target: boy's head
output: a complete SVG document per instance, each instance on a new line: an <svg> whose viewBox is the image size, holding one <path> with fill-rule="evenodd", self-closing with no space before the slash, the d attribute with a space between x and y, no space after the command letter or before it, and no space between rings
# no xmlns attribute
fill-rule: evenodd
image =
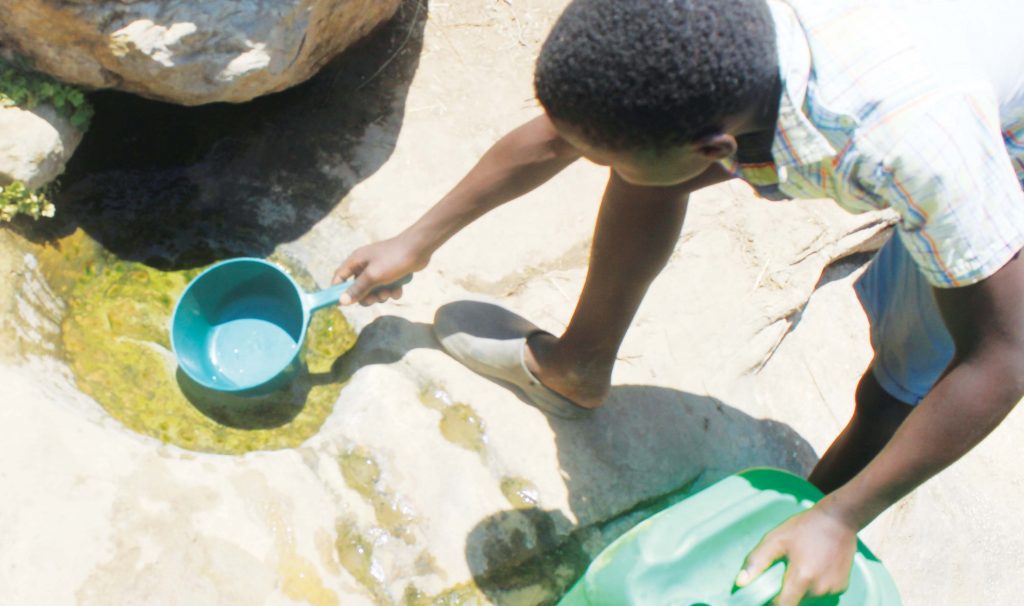
<svg viewBox="0 0 1024 606"><path fill-rule="evenodd" d="M538 99L561 132L588 157L613 166L624 178L643 184L664 185L685 181L736 150L735 133L741 120L774 88L779 75L774 30L766 0L572 0L545 41L536 67L535 84Z"/></svg>

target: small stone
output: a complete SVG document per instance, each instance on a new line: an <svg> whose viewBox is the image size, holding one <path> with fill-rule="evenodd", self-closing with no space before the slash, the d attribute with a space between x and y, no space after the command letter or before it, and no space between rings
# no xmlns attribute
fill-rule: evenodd
<svg viewBox="0 0 1024 606"><path fill-rule="evenodd" d="M61 115L51 105L41 105L30 110L12 106L0 106L0 186L15 181L22 181L30 191L44 186L62 173L66 163L80 142L84 133L70 124L69 119ZM44 208L44 217L53 212Z"/></svg>

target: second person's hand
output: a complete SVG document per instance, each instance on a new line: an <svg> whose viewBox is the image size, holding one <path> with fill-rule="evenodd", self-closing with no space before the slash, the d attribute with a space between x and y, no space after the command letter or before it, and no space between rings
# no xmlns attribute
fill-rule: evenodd
<svg viewBox="0 0 1024 606"><path fill-rule="evenodd" d="M340 297L339 302L342 306L357 303L365 305L402 298L402 287L393 288L381 287L399 280L409 274L423 269L429 261L429 255L425 255L405 238L398 236L361 247L353 252L335 271L332 283L337 284L354 276L355 282Z"/></svg>
<svg viewBox="0 0 1024 606"><path fill-rule="evenodd" d="M737 586L745 586L763 573L776 561L786 560L787 568L782 590L772 603L773 606L797 606L806 597L820 597L840 594L847 589L857 545L856 529L839 517L830 513L827 497L812 508L794 516L766 535L755 549L749 554L744 567L736 581Z"/></svg>

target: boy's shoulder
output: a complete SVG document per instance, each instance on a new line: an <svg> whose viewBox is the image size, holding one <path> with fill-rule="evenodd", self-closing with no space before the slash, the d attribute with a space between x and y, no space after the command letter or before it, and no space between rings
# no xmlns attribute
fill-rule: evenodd
<svg viewBox="0 0 1024 606"><path fill-rule="evenodd" d="M771 0L774 4L789 7L795 19L787 23L777 24L777 36L799 39L780 46L780 52L797 53L806 48L810 62L810 92L815 102L825 105L836 113L862 116L880 104L899 103L899 99L915 97L934 85L926 65L895 12L886 3L867 0L837 0L826 2L815 0Z"/></svg>

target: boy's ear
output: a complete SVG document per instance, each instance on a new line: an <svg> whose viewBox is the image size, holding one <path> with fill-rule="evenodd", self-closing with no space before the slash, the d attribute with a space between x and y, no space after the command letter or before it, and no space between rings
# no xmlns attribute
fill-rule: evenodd
<svg viewBox="0 0 1024 606"><path fill-rule="evenodd" d="M709 160L716 161L724 159L735 154L738 148L737 141L733 135L725 133L716 133L697 139L694 143L694 147L697 152Z"/></svg>

